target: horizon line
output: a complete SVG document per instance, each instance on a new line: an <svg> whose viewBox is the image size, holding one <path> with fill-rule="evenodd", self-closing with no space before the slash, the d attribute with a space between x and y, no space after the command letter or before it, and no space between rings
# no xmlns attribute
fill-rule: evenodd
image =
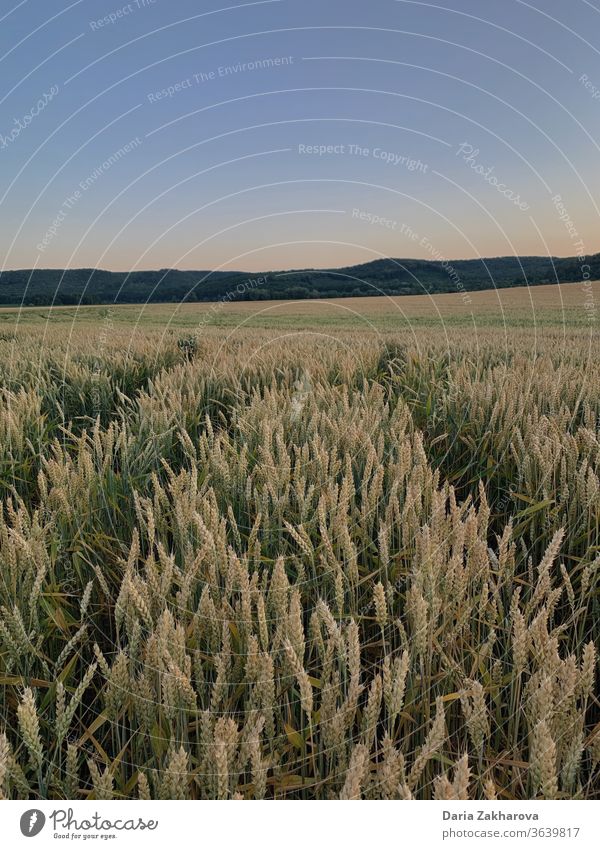
<svg viewBox="0 0 600 849"><path fill-rule="evenodd" d="M314 272L327 272L370 265L380 262L421 262L431 264L436 264L466 262L484 262L492 260L518 260L522 259L559 260L570 259L579 260L600 255L599 251L581 257L576 254L519 254L491 255L476 257L468 257L433 259L414 257L396 257L388 256L347 265L321 267L311 266L283 269L263 269L256 271L249 271L243 268L238 269L200 268L196 267L184 268L173 266L123 270L103 267L81 266L66 267L62 266L28 267L7 268L0 270L0 275L11 272L25 272L32 273L48 271L83 271L102 272L118 274L126 274L174 271L184 273L202 273L281 274L309 271Z"/></svg>

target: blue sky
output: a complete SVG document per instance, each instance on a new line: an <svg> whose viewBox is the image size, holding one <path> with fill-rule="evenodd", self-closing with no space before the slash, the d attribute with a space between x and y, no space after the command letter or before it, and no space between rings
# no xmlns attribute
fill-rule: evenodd
<svg viewBox="0 0 600 849"><path fill-rule="evenodd" d="M7 0L0 11L0 252L3 268L59 267L240 269L251 270L348 265L382 256L455 258L520 254L587 254L599 251L600 69L600 9L585 0L407 2L394 0L281 0L243 4L184 0L83 0L73 3L50 0Z"/></svg>

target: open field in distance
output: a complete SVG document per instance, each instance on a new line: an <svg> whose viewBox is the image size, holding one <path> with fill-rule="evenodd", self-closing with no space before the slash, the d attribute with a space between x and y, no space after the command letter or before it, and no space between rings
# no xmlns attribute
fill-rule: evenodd
<svg viewBox="0 0 600 849"><path fill-rule="evenodd" d="M96 325L108 322L123 326L140 324L145 327L190 329L212 327L291 328L328 326L338 328L390 331L408 330L412 327L470 326L517 327L553 326L590 327L590 303L600 304L600 281L593 281L585 289L581 283L487 290L468 294L461 293L426 296L366 297L329 300L217 302L213 303L126 305L105 306L0 308L0 330L48 324Z"/></svg>

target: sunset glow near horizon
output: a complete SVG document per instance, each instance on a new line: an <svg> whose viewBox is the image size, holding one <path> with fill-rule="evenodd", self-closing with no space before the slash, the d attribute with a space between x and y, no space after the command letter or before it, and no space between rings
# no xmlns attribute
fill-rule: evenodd
<svg viewBox="0 0 600 849"><path fill-rule="evenodd" d="M600 50L593 45L600 28L600 11L584 0L491 3L478 0L426 3L403 0L329 0L268 0L246 3L181 0L79 0L75 2L16 0L11 8L0 13L0 142L1 268L210 269L262 270L348 266L384 257L447 259L519 255L587 256L600 250L598 189L600 145Z"/></svg>

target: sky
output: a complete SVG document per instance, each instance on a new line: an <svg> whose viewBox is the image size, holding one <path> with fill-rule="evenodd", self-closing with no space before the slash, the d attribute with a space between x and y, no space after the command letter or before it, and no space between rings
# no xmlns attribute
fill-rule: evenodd
<svg viewBox="0 0 600 849"><path fill-rule="evenodd" d="M264 270L345 266L384 257L442 259L515 255L587 255L600 251L600 6L586 0L442 0L432 3L397 0L270 0L246 3L181 0L3 0L0 19L0 269L96 267L117 270L161 268Z"/></svg>

